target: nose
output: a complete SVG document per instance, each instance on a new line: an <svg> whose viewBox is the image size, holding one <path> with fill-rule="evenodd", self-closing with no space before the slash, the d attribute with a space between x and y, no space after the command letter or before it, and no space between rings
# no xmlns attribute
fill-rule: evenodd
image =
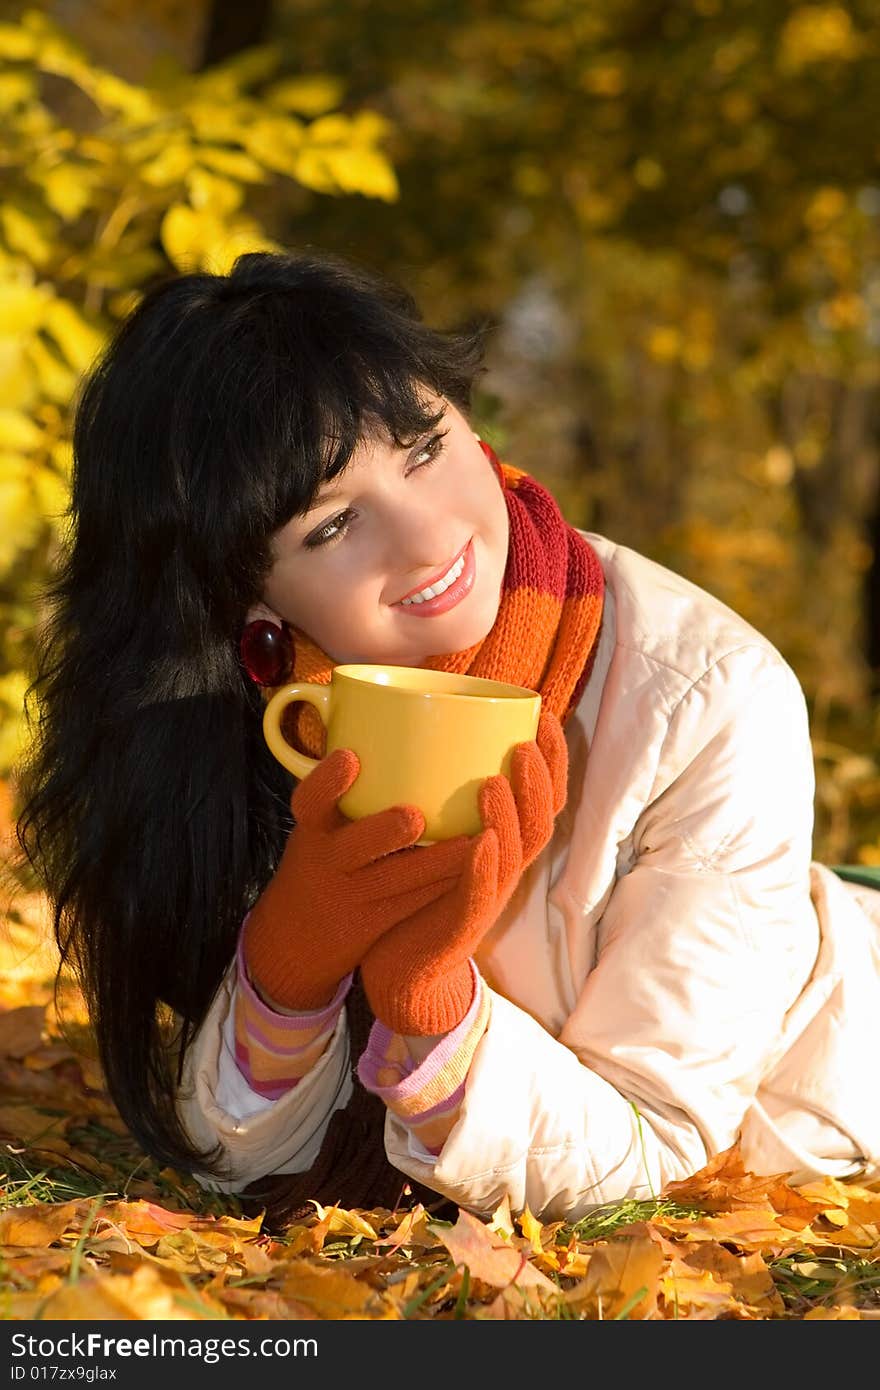
<svg viewBox="0 0 880 1390"><path fill-rule="evenodd" d="M448 518L438 517L436 506L409 501L404 505L389 508L383 527L386 561L389 572L400 576L403 593L422 582L426 584L446 562L453 558L458 543L452 534Z"/></svg>

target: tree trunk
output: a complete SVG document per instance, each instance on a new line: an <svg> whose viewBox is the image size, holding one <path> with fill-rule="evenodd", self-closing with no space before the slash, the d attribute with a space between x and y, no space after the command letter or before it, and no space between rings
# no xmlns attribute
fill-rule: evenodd
<svg viewBox="0 0 880 1390"><path fill-rule="evenodd" d="M245 5L239 0L213 0L207 11L199 71L221 62L245 49L258 45L266 40L272 13L272 0L249 0Z"/></svg>

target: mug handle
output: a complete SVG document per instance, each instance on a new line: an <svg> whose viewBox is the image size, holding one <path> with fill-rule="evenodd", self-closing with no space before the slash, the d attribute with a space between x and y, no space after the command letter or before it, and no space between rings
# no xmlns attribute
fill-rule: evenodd
<svg viewBox="0 0 880 1390"><path fill-rule="evenodd" d="M288 705L297 701L303 701L314 706L326 728L328 722L331 693L329 685L298 682L281 687L269 700L263 713L263 730L266 743L277 760L299 779L304 778L318 766L319 760L307 756L292 747L283 736L280 725L283 714Z"/></svg>

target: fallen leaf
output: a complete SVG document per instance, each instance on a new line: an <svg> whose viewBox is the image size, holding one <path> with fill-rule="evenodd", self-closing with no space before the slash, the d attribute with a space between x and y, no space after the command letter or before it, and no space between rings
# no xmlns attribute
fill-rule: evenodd
<svg viewBox="0 0 880 1390"><path fill-rule="evenodd" d="M847 1304L847 1306L827 1308L823 1307L816 1307L807 1312L803 1320L861 1320L862 1314L857 1308Z"/></svg>
<svg viewBox="0 0 880 1390"><path fill-rule="evenodd" d="M326 1232L347 1235L360 1235L372 1240L377 1240L376 1231L370 1223L356 1211L348 1210L335 1205L325 1208L315 1201L320 1224L326 1223Z"/></svg>
<svg viewBox="0 0 880 1390"><path fill-rule="evenodd" d="M0 1054L20 1058L38 1048L41 1044L45 1019L45 1005L26 1005L8 1010L0 1015Z"/></svg>
<svg viewBox="0 0 880 1390"><path fill-rule="evenodd" d="M377 1291L347 1272L342 1263L319 1263L307 1257L300 1257L280 1267L283 1271L280 1293L286 1299L291 1299L312 1309L313 1315L321 1319L350 1320L399 1320L401 1315L396 1303L386 1294Z"/></svg>
<svg viewBox="0 0 880 1390"><path fill-rule="evenodd" d="M651 1223L659 1230L680 1236L685 1242L694 1244L706 1241L734 1244L744 1249L759 1250L776 1257L786 1251L801 1249L804 1243L786 1226L782 1224L778 1215L771 1207L766 1206L736 1207L731 1211L685 1219L659 1215Z"/></svg>
<svg viewBox="0 0 880 1390"><path fill-rule="evenodd" d="M181 1282L171 1282L149 1264L144 1264L131 1275L117 1275L85 1277L72 1284L65 1285L45 1300L36 1316L42 1320L205 1320L224 1315L222 1305L201 1293L195 1294Z"/></svg>
<svg viewBox="0 0 880 1390"><path fill-rule="evenodd" d="M730 1288L730 1296L761 1317L780 1316L785 1312L785 1305L767 1266L759 1253L739 1255L714 1242L708 1242L687 1253L684 1261L689 1268L710 1272L714 1278L725 1281Z"/></svg>
<svg viewBox="0 0 880 1390"><path fill-rule="evenodd" d="M10 1207L0 1212L0 1246L42 1247L51 1245L59 1239L78 1216L80 1204L75 1201L62 1204L35 1204L30 1206Z"/></svg>
<svg viewBox="0 0 880 1390"><path fill-rule="evenodd" d="M686 1180L666 1184L662 1194L685 1204L692 1203L703 1212L726 1211L741 1205L751 1207L766 1205L786 1219L793 1229L802 1230L819 1211L819 1206L789 1185L786 1175L757 1176L745 1168L738 1145L734 1145L716 1156L703 1168Z"/></svg>
<svg viewBox="0 0 880 1390"><path fill-rule="evenodd" d="M406 1212L395 1230L387 1235L383 1234L377 1237L377 1244L387 1255L403 1248L418 1247L422 1248L435 1244L435 1238L430 1229L429 1218L423 1205L419 1202L415 1207Z"/></svg>
<svg viewBox="0 0 880 1390"><path fill-rule="evenodd" d="M31 1142L51 1136L61 1137L74 1117L70 1115L49 1115L27 1105L0 1105L0 1132L18 1141Z"/></svg>
<svg viewBox="0 0 880 1390"><path fill-rule="evenodd" d="M573 1309L607 1321L623 1317L635 1320L653 1319L658 1316L657 1303L660 1275L664 1262L662 1252L646 1233L597 1244L592 1248L585 1278L563 1295L564 1303Z"/></svg>
<svg viewBox="0 0 880 1390"><path fill-rule="evenodd" d="M453 1227L431 1226L439 1242L445 1246L457 1266L464 1265L472 1277L493 1288L503 1290L510 1305L523 1313L534 1312L536 1296L539 1302L548 1297L557 1300L558 1287L528 1260L526 1253L500 1238L485 1224L464 1209L460 1209L457 1221Z"/></svg>

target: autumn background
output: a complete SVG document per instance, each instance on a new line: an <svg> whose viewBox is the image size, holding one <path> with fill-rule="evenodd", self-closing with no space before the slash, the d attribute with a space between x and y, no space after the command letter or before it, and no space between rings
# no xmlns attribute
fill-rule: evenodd
<svg viewBox="0 0 880 1390"><path fill-rule="evenodd" d="M0 880L4 928L0 935L0 1128L6 1173L0 1229L7 1317L90 1316L88 1299L114 1287L126 1310L113 1316L291 1316L292 1273L351 1280L328 1316L442 1316L523 1315L461 1283L468 1264L424 1226L422 1240L377 1241L408 1218L318 1214L296 1234L268 1236L230 1201L213 1203L180 1174L157 1172L132 1146L107 1099L72 981L54 999L45 902L14 851L15 764L26 744L25 695L44 582L65 531L72 406L80 376L149 282L175 268L225 270L242 250L312 244L349 255L405 283L432 322L449 327L488 319L493 326L475 422L505 458L548 483L570 521L643 551L715 593L770 637L797 671L809 702L817 780L815 858L880 866L880 4L800 4L793 0L509 0L505 5L459 0L192 0L61 0L31 7L0 0ZM488 1237L463 1228L460 1239L521 1244L523 1266L572 1283L594 1279L566 1315L790 1316L871 1303L877 1214L865 1193L856 1245L840 1241L852 1197L826 1190L816 1209L789 1204L781 1229L812 1253L811 1289L774 1218L734 1258L757 1259L766 1296L716 1293L740 1277L719 1256L696 1271L717 1302L672 1307L668 1281L675 1235L632 1225L653 1213L615 1213L616 1242L649 1241L628 1296L608 1294L596 1248L577 1265L578 1233L515 1228L502 1212ZM717 1211L785 1208L789 1198L750 1188L732 1159L689 1197ZM143 1312L188 1286L192 1312ZM781 1260L797 1289L788 1301L779 1294Z"/></svg>

